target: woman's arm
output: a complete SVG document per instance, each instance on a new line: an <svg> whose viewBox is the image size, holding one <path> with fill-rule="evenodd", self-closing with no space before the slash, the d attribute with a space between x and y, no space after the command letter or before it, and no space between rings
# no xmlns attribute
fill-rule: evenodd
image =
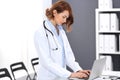
<svg viewBox="0 0 120 80"><path fill-rule="evenodd" d="M78 62L75 61L75 57L72 50L66 35L63 29L61 32L62 33L64 45L65 51L66 62L68 66L72 69L73 69L74 73L75 72L79 70L83 70L82 69L79 65Z"/></svg>

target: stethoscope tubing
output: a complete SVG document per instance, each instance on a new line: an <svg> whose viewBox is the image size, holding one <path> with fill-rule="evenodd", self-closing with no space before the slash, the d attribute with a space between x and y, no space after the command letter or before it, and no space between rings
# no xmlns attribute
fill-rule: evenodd
<svg viewBox="0 0 120 80"><path fill-rule="evenodd" d="M54 43L55 41L56 48L52 49L53 51L58 50L58 46L54 38L54 33L53 35L52 31L49 30L45 25L45 19L43 22L44 29L51 33L51 34L53 37ZM49 41L47 32L45 31L46 32L46 36L48 40L50 46L50 41Z"/></svg>
<svg viewBox="0 0 120 80"><path fill-rule="evenodd" d="M52 37L53 36L55 35L45 26L45 21L44 19L43 24L44 28L51 33ZM48 34L45 35L48 36Z"/></svg>

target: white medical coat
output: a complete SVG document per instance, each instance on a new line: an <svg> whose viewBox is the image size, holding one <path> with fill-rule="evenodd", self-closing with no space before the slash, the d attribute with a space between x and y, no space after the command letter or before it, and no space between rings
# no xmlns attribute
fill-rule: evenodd
<svg viewBox="0 0 120 80"><path fill-rule="evenodd" d="M57 44L58 50L53 51L50 47L53 47L49 45L51 45L55 46L55 42L52 42L53 41L53 37L49 31L48 33L47 29L45 33L45 30L43 25L41 26L39 30L35 32L35 34L34 39L37 52L39 56L39 63L40 63L39 67L38 76L38 80L64 80L64 79L66 80L71 74L71 72L67 70L66 71L66 67L64 67L60 64L58 64L63 62L60 62L61 60L60 61L61 57L59 56L61 53L61 47L56 37L54 35L55 40ZM59 31L59 34L63 35L62 36L64 46L65 54L65 63L67 64L64 64L68 66L74 71L82 70L82 69L79 65L75 60L75 58L69 43L66 35L64 30L63 29ZM45 22L45 26L50 30L51 30L49 26L50 26L46 20ZM46 37L46 33L47 31L48 37L48 38ZM51 42L49 41L48 40L49 37L49 40L51 40Z"/></svg>

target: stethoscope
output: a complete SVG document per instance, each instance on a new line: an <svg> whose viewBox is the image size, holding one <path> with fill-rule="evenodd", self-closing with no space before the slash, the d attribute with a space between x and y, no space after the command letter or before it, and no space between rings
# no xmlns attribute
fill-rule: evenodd
<svg viewBox="0 0 120 80"><path fill-rule="evenodd" d="M48 40L49 46L50 44L50 43L47 32L46 31L47 31L52 35L54 42L56 46L56 47L51 49L54 51L58 50L58 46L54 37L54 33L53 35L52 31L49 30L45 25L45 21L43 21L43 24L46 34L46 36Z"/></svg>

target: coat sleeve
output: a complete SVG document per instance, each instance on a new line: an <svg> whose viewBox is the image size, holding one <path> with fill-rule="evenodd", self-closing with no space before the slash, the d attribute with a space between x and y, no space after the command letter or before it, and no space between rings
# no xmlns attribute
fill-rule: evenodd
<svg viewBox="0 0 120 80"><path fill-rule="evenodd" d="M79 65L78 62L75 61L75 57L71 47L70 45L67 37L64 30L63 31L62 33L65 33L63 34L64 38L64 42L63 40L64 44L65 51L66 61L67 65L75 72L79 70L83 70L82 69Z"/></svg>
<svg viewBox="0 0 120 80"><path fill-rule="evenodd" d="M49 71L54 74L63 78L68 78L71 74L71 72L65 69L53 62L50 56L49 45L47 39L48 38L44 35L47 33L43 32L45 31L41 29L40 31L35 32L34 40L35 42L36 49L40 59L40 65L41 65Z"/></svg>

